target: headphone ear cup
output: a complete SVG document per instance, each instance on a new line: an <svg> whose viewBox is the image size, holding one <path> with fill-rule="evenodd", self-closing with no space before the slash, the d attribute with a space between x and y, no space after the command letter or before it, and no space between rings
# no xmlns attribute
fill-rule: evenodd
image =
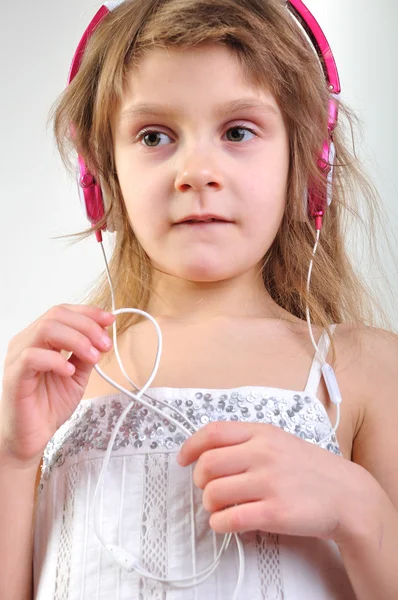
<svg viewBox="0 0 398 600"><path fill-rule="evenodd" d="M322 217L332 202L333 196L333 172L336 153L335 146L332 140L328 142L325 140L324 147L324 155L318 159L318 165L324 179L324 185L313 184L308 191L307 209L310 217L314 219ZM327 158L325 162L325 154Z"/></svg>
<svg viewBox="0 0 398 600"><path fill-rule="evenodd" d="M78 159L78 175L77 173L79 195L82 207L87 218L94 227L104 216L105 212L102 191L100 186L96 181L94 177L88 169L83 158L79 156ZM103 230L107 230L107 225L104 225Z"/></svg>

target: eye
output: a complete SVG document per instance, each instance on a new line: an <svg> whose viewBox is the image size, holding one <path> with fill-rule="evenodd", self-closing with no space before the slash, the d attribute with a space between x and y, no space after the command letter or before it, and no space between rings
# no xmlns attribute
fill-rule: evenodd
<svg viewBox="0 0 398 600"><path fill-rule="evenodd" d="M137 139L140 142L148 142L143 145L147 145L147 147L157 147L165 144L157 144L157 142L161 136L163 136L170 139L168 135L164 133L154 130L147 129L142 131L138 134Z"/></svg>
<svg viewBox="0 0 398 600"><path fill-rule="evenodd" d="M138 134L136 138L138 142L142 142L146 147L153 148L161 146L166 144L158 143L158 142L165 138L172 139L168 135L162 132L155 130L148 129L144 129ZM232 127L227 130L227 136L231 131L232 135L228 140L234 142L249 141L244 139L245 132L256 136L256 133L251 129L247 127L241 125L237 125Z"/></svg>
<svg viewBox="0 0 398 600"><path fill-rule="evenodd" d="M242 139L242 133L240 132L250 133L256 137L256 133L251 129L247 127L242 126L238 125L240 126L234 126L228 129L227 134L232 131L234 135L233 134L232 139L228 140L233 142L240 141L247 141L247 140Z"/></svg>

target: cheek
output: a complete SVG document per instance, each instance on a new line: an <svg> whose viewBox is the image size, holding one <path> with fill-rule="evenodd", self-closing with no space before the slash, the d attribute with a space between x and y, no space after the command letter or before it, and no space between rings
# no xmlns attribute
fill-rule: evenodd
<svg viewBox="0 0 398 600"><path fill-rule="evenodd" d="M284 213L286 205L287 179L287 174L269 168L261 169L254 169L244 191L242 186L241 193L246 195L248 199L246 213L249 218L249 222L256 228L256 220L272 228L279 227L279 225Z"/></svg>
<svg viewBox="0 0 398 600"><path fill-rule="evenodd" d="M268 186L255 189L252 190L252 202L249 203L243 228L243 233L246 240L250 240L252 251L257 254L264 255L272 244L279 230L285 210L286 202L286 196L284 188L280 186L274 187L268 183Z"/></svg>
<svg viewBox="0 0 398 600"><path fill-rule="evenodd" d="M153 235L160 227L164 227L167 222L166 205L162 200L165 196L158 184L148 183L148 179L142 173L140 174L129 171L127 174L120 173L119 178L121 189L125 204L132 226L136 233L146 236L150 234Z"/></svg>

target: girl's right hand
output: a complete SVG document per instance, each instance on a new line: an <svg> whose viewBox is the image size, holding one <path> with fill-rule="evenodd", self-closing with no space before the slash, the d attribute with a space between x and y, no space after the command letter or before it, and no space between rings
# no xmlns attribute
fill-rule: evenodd
<svg viewBox="0 0 398 600"><path fill-rule="evenodd" d="M19 463L28 465L35 464L39 465L44 448L57 430L75 411L83 396L94 365L99 362L101 352L108 352L113 346L105 328L110 326L115 320L115 316L96 307L84 305L59 305L51 309L10 341L5 361L2 394L0 402L0 448ZM61 350L72 352L68 360L61 354Z"/></svg>

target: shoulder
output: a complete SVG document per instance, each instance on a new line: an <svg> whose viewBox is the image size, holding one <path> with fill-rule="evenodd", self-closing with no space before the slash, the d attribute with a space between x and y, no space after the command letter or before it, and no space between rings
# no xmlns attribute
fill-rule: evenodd
<svg viewBox="0 0 398 600"><path fill-rule="evenodd" d="M385 409L393 409L398 403L393 401L398 387L398 335L387 330L361 325L342 324L337 326L333 337L336 349L335 371L347 384L351 392L357 396L363 409L363 416L374 410L375 398L379 407L383 405Z"/></svg>
<svg viewBox="0 0 398 600"><path fill-rule="evenodd" d="M337 355L336 364L340 363L340 368L351 369L354 376L360 376L360 380L372 388L380 384L385 377L396 377L398 354L398 334L382 329L361 325L341 324L336 327L334 335Z"/></svg>

